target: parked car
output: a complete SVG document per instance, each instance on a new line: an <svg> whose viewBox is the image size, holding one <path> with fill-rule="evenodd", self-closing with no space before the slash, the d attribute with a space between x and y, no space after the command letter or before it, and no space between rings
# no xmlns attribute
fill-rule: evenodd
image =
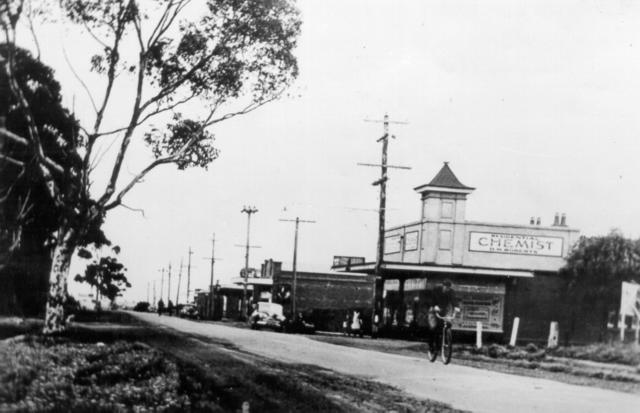
<svg viewBox="0 0 640 413"><path fill-rule="evenodd" d="M286 318L283 314L283 310L282 305L274 303L264 302L258 302L256 308L249 318L249 322L252 329L268 328L277 331L283 331L286 320Z"/></svg>
<svg viewBox="0 0 640 413"><path fill-rule="evenodd" d="M179 316L183 318L198 319L199 321L200 317L200 316L198 311L195 305L190 304L186 304L180 307L182 308L179 311Z"/></svg>
<svg viewBox="0 0 640 413"><path fill-rule="evenodd" d="M149 312L150 310L150 303L146 302L139 302L134 306L133 311L140 312Z"/></svg>

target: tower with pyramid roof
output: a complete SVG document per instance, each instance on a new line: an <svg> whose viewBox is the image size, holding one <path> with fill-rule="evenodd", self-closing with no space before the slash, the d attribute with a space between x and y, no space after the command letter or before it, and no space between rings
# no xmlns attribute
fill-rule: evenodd
<svg viewBox="0 0 640 413"><path fill-rule="evenodd" d="M460 182L451 169L448 162L444 162L444 164L435 177L428 183L414 188L421 196L422 205L421 210L421 221L428 220L439 220L447 222L461 222L465 220L466 196L476 189L465 185Z"/></svg>

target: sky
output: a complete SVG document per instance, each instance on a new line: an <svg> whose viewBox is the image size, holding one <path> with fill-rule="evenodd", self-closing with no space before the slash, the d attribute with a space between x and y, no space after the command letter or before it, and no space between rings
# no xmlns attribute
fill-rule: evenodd
<svg viewBox="0 0 640 413"><path fill-rule="evenodd" d="M192 248L192 289L208 286L212 236L215 232L215 278L224 283L244 266L244 248L247 217L240 212L245 204L258 208L251 221L251 240L250 265L256 267L270 257L291 267L294 224L278 221L297 217L317 222L300 226L298 260L299 270L329 270L334 254L375 258L378 188L370 184L378 178L379 169L359 166L358 162L379 163L382 125L364 121L388 116L408 124L391 125L389 163L410 166L412 170L392 170L388 187L388 226L419 220L420 201L413 188L430 181L446 160L463 184L477 188L467 201L467 220L524 224L534 215L549 225L555 212L567 213L568 224L586 235L602 235L617 227L628 237L640 237L640 222L637 218L640 182L640 119L640 4L632 1L472 1L300 0L303 24L297 52L300 75L287 96L248 115L229 120L212 128L221 156L206 170L177 171L172 165L155 170L125 198L126 205L144 210L144 215L121 207L109 214L104 229L113 242L122 247L120 259L127 266L132 288L124 294L127 300L144 300L153 281L160 292L160 268L173 265L173 295L177 288L176 269ZM88 72L90 52L97 45L73 28L48 25L37 28L44 62L55 68L66 101L86 123L94 120L88 98L70 69L70 64L98 96L104 81ZM122 182L152 159L144 145L134 144L125 162ZM125 80L115 96L123 102L107 113L107 121L115 123L127 114L130 88ZM106 165L118 144L104 143ZM71 292L82 290L71 284ZM95 185L102 189L99 175Z"/></svg>

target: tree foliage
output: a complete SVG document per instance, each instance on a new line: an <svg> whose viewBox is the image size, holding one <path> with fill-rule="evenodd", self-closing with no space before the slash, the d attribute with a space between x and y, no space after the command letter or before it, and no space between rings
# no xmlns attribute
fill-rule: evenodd
<svg viewBox="0 0 640 413"><path fill-rule="evenodd" d="M567 279L567 298L574 312L578 312L582 318L590 319L602 329L606 329L606 325L611 313L617 314L620 305L621 283L625 281L640 281L640 240L633 240L626 238L618 231L613 231L606 236L582 237L576 243L568 257L565 265L561 270L561 275Z"/></svg>
<svg viewBox="0 0 640 413"><path fill-rule="evenodd" d="M61 212L49 196L38 172L32 153L22 145L11 140L0 139L0 278L3 286L0 299L0 311L33 315L40 313L44 310L51 251L53 244L52 232L56 230ZM62 105L61 90L52 70L34 57L27 50L16 48L14 55L16 71L16 81L24 92L24 96L32 110L34 125L43 139L43 153L69 171L78 167L78 159L75 154L78 125L72 114ZM29 127L14 97L11 93L6 74L0 70L0 117L6 128L18 136L27 136ZM7 59L9 44L0 44L0 59ZM64 185L65 176L60 176L58 185Z"/></svg>
<svg viewBox="0 0 640 413"><path fill-rule="evenodd" d="M84 275L76 274L75 281L82 283L86 283L95 288L99 295L108 298L112 303L123 290L132 287L126 276L126 269L123 264L118 261L117 256L108 256L104 257L98 257L86 266ZM80 249L82 252L81 256L92 258L93 254L87 249ZM119 247L113 247L112 250L115 254L119 253Z"/></svg>

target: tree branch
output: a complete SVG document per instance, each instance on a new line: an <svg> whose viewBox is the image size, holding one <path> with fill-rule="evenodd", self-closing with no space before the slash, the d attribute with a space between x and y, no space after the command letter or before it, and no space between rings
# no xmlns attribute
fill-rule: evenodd
<svg viewBox="0 0 640 413"><path fill-rule="evenodd" d="M144 76L146 61L145 54L141 52L139 56L138 73L138 77L136 91L136 95L132 111L132 115L115 162L112 171L110 179L105 190L97 203L103 206L107 203L115 191L115 187L117 182L125 155L133 133L139 120L140 115L142 111L140 105L142 97L142 92L144 81Z"/></svg>
<svg viewBox="0 0 640 413"><path fill-rule="evenodd" d="M79 82L87 94L89 98L93 108L97 115L98 109L94 99L89 89L86 84L82 79L77 73L73 67L68 57L65 47L63 45L62 49L65 60L69 68L74 76Z"/></svg>
<svg viewBox="0 0 640 413"><path fill-rule="evenodd" d="M160 107L152 112L150 112L143 117L136 123L135 128L145 123L149 119L154 116L164 112L172 110L181 105L188 102L193 99L198 95L194 92L186 98L180 100L167 106L160 108ZM122 132L128 129L129 125L125 127L123 127L109 131L100 133L96 136L105 136L114 134Z"/></svg>
<svg viewBox="0 0 640 413"><path fill-rule="evenodd" d="M0 136L2 136L11 140L16 143L20 144L24 146L29 146L29 141L26 139L10 131L3 127L0 127Z"/></svg>
<svg viewBox="0 0 640 413"><path fill-rule="evenodd" d="M20 167L24 167L24 162L20 161L9 156L4 154L0 153L0 159L12 164Z"/></svg>
<svg viewBox="0 0 640 413"><path fill-rule="evenodd" d="M136 212L140 212L144 219L145 218L146 220L146 217L144 209L140 208L134 208L127 205L123 203L120 203L121 206L132 211Z"/></svg>

